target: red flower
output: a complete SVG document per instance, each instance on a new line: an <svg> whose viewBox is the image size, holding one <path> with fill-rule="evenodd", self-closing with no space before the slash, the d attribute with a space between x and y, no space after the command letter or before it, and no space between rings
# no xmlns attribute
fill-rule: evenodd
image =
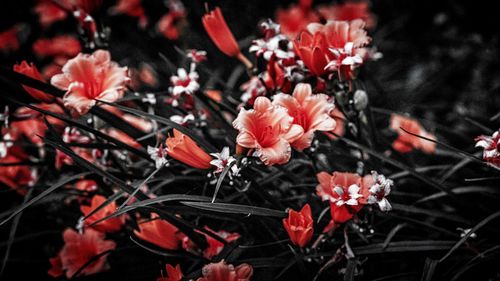
<svg viewBox="0 0 500 281"><path fill-rule="evenodd" d="M241 52L237 43L225 20L219 7L216 7L215 9L202 17L203 26L212 40L215 44L222 52L228 56L233 57L238 56Z"/></svg>
<svg viewBox="0 0 500 281"><path fill-rule="evenodd" d="M375 24L375 20L373 14L370 13L370 9L368 1L346 1L345 3L319 7L318 10L319 14L326 20L349 21L360 19L366 22L368 28L372 28Z"/></svg>
<svg viewBox="0 0 500 281"><path fill-rule="evenodd" d="M45 122L43 120L43 115L37 111L26 107L19 107L14 114L18 120L12 122L11 125L10 132L13 138L17 139L23 135L29 139L33 143L39 145L43 145L43 140L39 137L44 137L47 129ZM36 107L48 111L58 114L64 114L63 110L58 105L54 104L45 104L36 104ZM65 123L59 119L52 117L47 116L49 123L57 127L61 126Z"/></svg>
<svg viewBox="0 0 500 281"><path fill-rule="evenodd" d="M110 13L113 14L122 14L137 18L139 19L139 25L143 27L147 24L147 18L145 14L145 11L141 4L141 0L119 0L115 6L110 9Z"/></svg>
<svg viewBox="0 0 500 281"><path fill-rule="evenodd" d="M181 240L182 233L174 226L168 222L161 219L159 217L157 214L153 213L150 220L139 223L139 230L135 230L134 233L136 236L143 240L167 250L175 250L179 248Z"/></svg>
<svg viewBox="0 0 500 281"><path fill-rule="evenodd" d="M20 64L16 64L13 66L13 70L19 73L23 74L32 78L40 81L45 82L42 76L36 67L33 63L27 63L24 59ZM23 87L28 94L38 101L47 103L51 103L55 100L54 96L47 94L39 90L23 85Z"/></svg>
<svg viewBox="0 0 500 281"><path fill-rule="evenodd" d="M170 12L166 14L158 21L157 27L159 32L161 33L167 38L171 40L175 40L179 39L180 35L179 20L185 17L185 13Z"/></svg>
<svg viewBox="0 0 500 281"><path fill-rule="evenodd" d="M77 116L85 114L95 105L97 99L109 102L113 102L122 97L124 92L126 83L131 79L128 76L126 67L119 67L117 63L111 61L109 51L97 50L92 55L80 54L66 63L62 69L63 73L53 76L51 80L52 84L62 89L67 91L63 98L64 105L68 108Z"/></svg>
<svg viewBox="0 0 500 281"><path fill-rule="evenodd" d="M120 230L125 222L126 218L124 215L113 217L103 221L91 227L101 232L116 232ZM90 225L97 221L114 213L117 209L116 202L112 202L91 216L87 218L84 222L86 227ZM86 216L96 209L106 201L106 197L99 195L94 195L91 200L91 206L80 206L80 209L84 216Z"/></svg>
<svg viewBox="0 0 500 281"><path fill-rule="evenodd" d="M295 50L304 63L313 74L320 76L328 73L332 70L337 71L340 79L344 80L353 78L353 70L362 63L367 50L363 47L369 43L371 39L367 35L364 29L364 23L361 19L350 22L340 21L329 21L324 25L317 23L308 24L307 30L302 32L299 37L294 42Z"/></svg>
<svg viewBox="0 0 500 281"><path fill-rule="evenodd" d="M71 36L65 35L62 35L51 38L38 39L33 45L33 50L36 55L40 57L58 56L73 57L77 55L81 50L81 46L79 40Z"/></svg>
<svg viewBox="0 0 500 281"><path fill-rule="evenodd" d="M37 13L39 17L39 21L42 26L46 28L53 24L55 22L65 19L67 16L67 12L59 6L55 4L51 1L41 1L36 5L34 9L35 13Z"/></svg>
<svg viewBox="0 0 500 281"><path fill-rule="evenodd" d="M203 277L198 278L197 281L249 281L253 274L253 269L251 265L246 264L242 264L236 267L230 264L226 264L224 260L217 263L213 263L206 265L202 268L202 273Z"/></svg>
<svg viewBox="0 0 500 281"><path fill-rule="evenodd" d="M20 195L25 195L27 191L24 187L28 186L32 186L35 182L36 178L36 171L31 167L27 165L9 165L5 166L0 166L0 182L11 188L16 190ZM26 161L28 160L28 156L21 150L17 147L12 147L7 150L7 153L5 157L0 157L0 164L14 164Z"/></svg>
<svg viewBox="0 0 500 281"><path fill-rule="evenodd" d="M499 167L500 167L500 154L499 150L500 146L500 130L495 132L494 132L492 136L488 136L482 135L475 139L476 143L475 147L479 147L483 148L483 159L487 162Z"/></svg>
<svg viewBox="0 0 500 281"><path fill-rule="evenodd" d="M180 265L176 265L174 268L172 265L168 264L166 266L166 271L167 275L168 276L164 277L157 278L157 281L181 281L183 277L183 273L182 273Z"/></svg>
<svg viewBox="0 0 500 281"><path fill-rule="evenodd" d="M322 198L323 201L330 201L332 219L336 223L343 223L351 219L366 203L366 197L373 182L373 178L368 175L363 178L355 173L345 173L335 172L331 175L325 172L321 172L316 175L319 182L316 190L317 195Z"/></svg>
<svg viewBox="0 0 500 281"><path fill-rule="evenodd" d="M254 109L250 110L241 109L237 117L233 122L233 127L240 131L236 140L237 144L243 147L251 149L255 149L255 155L259 157L266 165L281 164L288 162L291 155L291 147L290 143L292 143L301 137L303 133L302 127L293 123L293 117L289 116L286 109L280 106L273 105L269 99L265 97L258 97L254 103Z"/></svg>
<svg viewBox="0 0 500 281"><path fill-rule="evenodd" d="M198 231L200 234L204 235L207 241L208 246L203 252L203 256L209 260L220 253L224 249L224 244L211 236L204 233ZM223 239L228 243L235 241L240 238L240 234L227 232L223 230L216 232L205 225L206 230L217 235ZM182 247L188 251L196 253L198 250L197 246L186 236L183 239Z"/></svg>
<svg viewBox="0 0 500 281"><path fill-rule="evenodd" d="M211 166L210 162L214 159L196 144L191 138L175 129L173 131L173 136L167 138L166 143L166 147L168 155L177 160L185 164L195 168L202 169L209 169Z"/></svg>
<svg viewBox="0 0 500 281"><path fill-rule="evenodd" d="M19 49L20 45L20 43L18 38L18 34L21 28L19 25L16 25L4 31L0 31L0 51L15 51Z"/></svg>
<svg viewBox="0 0 500 281"><path fill-rule="evenodd" d="M301 209L300 213L294 210L289 210L288 218L283 219L283 224L293 244L302 247L306 246L311 239L313 235L313 220L309 204L307 204Z"/></svg>
<svg viewBox="0 0 500 281"><path fill-rule="evenodd" d="M86 229L81 235L72 229L67 228L64 232L63 237L65 244L59 253L55 258L49 259L52 267L47 273L53 277L57 277L65 273L66 278L71 278L75 273L95 256L111 250L115 249L116 245L114 241L108 240L104 240L104 234L92 229ZM89 275L108 270L109 266L107 263L106 254L91 263L82 270L80 274L83 275Z"/></svg>
<svg viewBox="0 0 500 281"><path fill-rule="evenodd" d="M281 33L287 36L291 39L294 39L300 32L306 28L309 23L316 22L320 20L318 16L311 8L312 0L300 0L298 5L293 5L287 9L278 9L276 15L276 22L280 25Z"/></svg>
<svg viewBox="0 0 500 281"><path fill-rule="evenodd" d="M203 25L209 36L218 48L221 51L228 56L237 58L249 68L251 68L252 64L247 58L242 55L239 47L234 36L233 35L226 22L219 7L216 7L215 10L208 13L203 16L202 21Z"/></svg>
<svg viewBox="0 0 500 281"><path fill-rule="evenodd" d="M328 102L328 96L321 94L313 95L310 84L300 83L294 88L293 96L281 93L274 96L273 104L281 106L288 110L288 114L294 118L293 123L303 127L304 134L298 139L290 145L300 151L306 148L310 147L315 131L332 131L335 127L335 121L329 114L334 109L334 105Z"/></svg>
<svg viewBox="0 0 500 281"><path fill-rule="evenodd" d="M410 134L405 131L434 140L435 136L429 133L421 126L419 122L410 118L401 115L393 114L390 119L390 128L398 133L398 138L393 142L392 147L397 151L401 153L406 153L411 151L415 149L431 154L435 152L436 145L435 143L418 137Z"/></svg>

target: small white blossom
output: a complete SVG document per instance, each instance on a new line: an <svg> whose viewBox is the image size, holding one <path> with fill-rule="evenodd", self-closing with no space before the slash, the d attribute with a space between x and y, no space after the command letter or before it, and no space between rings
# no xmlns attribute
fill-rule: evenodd
<svg viewBox="0 0 500 281"><path fill-rule="evenodd" d="M191 71L188 73L184 68L179 68L177 71L177 75L173 75L170 79L172 83L173 87L171 89L173 95L178 96L184 93L187 94L192 94L199 89L200 85L197 81L199 77L197 71Z"/></svg>
<svg viewBox="0 0 500 281"><path fill-rule="evenodd" d="M164 166L168 165L168 161L166 157L167 156L167 152L165 148L164 148L162 144L161 143L159 147L154 147L148 146L147 151L150 156L155 162L156 169L158 169Z"/></svg>
<svg viewBox="0 0 500 281"><path fill-rule="evenodd" d="M347 194L345 194L344 189L340 186L335 186L333 190L338 196L338 198L332 198L333 202L335 202L337 206L341 206L345 204L352 206L354 206L358 205L358 199L362 197L362 196L359 192L361 188L358 185L354 184L350 186L349 186L347 190Z"/></svg>
<svg viewBox="0 0 500 281"><path fill-rule="evenodd" d="M13 146L12 138L10 134L8 133L7 133L2 137L2 141L0 141L0 158L3 158L8 155L7 154L8 148Z"/></svg>
<svg viewBox="0 0 500 281"><path fill-rule="evenodd" d="M384 175L380 175L376 172L372 170L372 176L374 180L374 184L369 188L369 195L367 199L367 204L378 204L380 210L385 211L389 211L393 208L386 197L390 192L393 185L393 180L387 179Z"/></svg>
<svg viewBox="0 0 500 281"><path fill-rule="evenodd" d="M209 163L212 165L216 167L216 169L213 173L221 173L227 166L236 161L234 157L230 155L229 147L224 147L220 153L211 153L210 155L214 157L214 159ZM238 174L239 170L236 165L232 165L231 170L231 174L235 174L234 175Z"/></svg>

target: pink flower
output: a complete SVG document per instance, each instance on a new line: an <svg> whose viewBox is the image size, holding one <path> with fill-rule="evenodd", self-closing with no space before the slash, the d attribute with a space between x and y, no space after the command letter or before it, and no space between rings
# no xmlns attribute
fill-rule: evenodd
<svg viewBox="0 0 500 281"><path fill-rule="evenodd" d="M242 264L236 267L230 264L226 264L224 260L217 263L213 263L206 265L202 268L202 273L203 277L197 279L197 281L249 281L253 274L253 269L251 265L246 264Z"/></svg>
<svg viewBox="0 0 500 281"><path fill-rule="evenodd" d="M173 136L167 138L166 142L166 146L167 154L173 158L185 164L195 168L202 169L209 169L211 166L210 162L214 159L201 148L188 136L175 129L173 131Z"/></svg>
<svg viewBox="0 0 500 281"><path fill-rule="evenodd" d="M75 230L67 228L62 235L65 243L58 255L50 260L52 267L48 273L53 277L57 277L65 273L66 278L71 278L75 273L95 256L111 250L115 249L116 245L114 241L108 240L104 240L105 234L92 229L87 229L81 234L77 233ZM89 275L104 271L108 269L109 265L107 264L106 255L100 257L88 265L81 271L80 275Z"/></svg>
<svg viewBox="0 0 500 281"><path fill-rule="evenodd" d="M254 109L248 110L242 108L233 123L233 127L240 131L235 142L242 147L255 150L254 155L259 157L267 165L282 164L289 161L291 154L291 143L299 139L303 134L303 130L301 126L293 123L293 117L288 115L286 108L272 104L268 98L264 97L259 97L255 100Z"/></svg>
<svg viewBox="0 0 500 281"><path fill-rule="evenodd" d="M424 137L435 140L435 136L429 133L421 126L419 122L410 118L401 115L393 114L390 119L390 128L398 133L398 138L393 142L392 147L397 151L401 153L406 153L412 151L413 149L422 150L423 152L431 154L435 152L436 143L426 140L410 134L405 131Z"/></svg>
<svg viewBox="0 0 500 281"><path fill-rule="evenodd" d="M134 234L141 239L164 249L169 250L175 250L179 248L181 240L182 233L173 225L168 222L161 219L158 214L153 213L150 220L138 223L139 230L134 230Z"/></svg>
<svg viewBox="0 0 500 281"><path fill-rule="evenodd" d="M492 136L488 136L482 135L475 139L476 143L475 147L479 147L483 148L483 159L487 162L499 167L500 167L500 154L499 150L500 144L500 129L499 131L494 132Z"/></svg>
<svg viewBox="0 0 500 281"><path fill-rule="evenodd" d="M124 92L126 83L131 79L128 76L126 67L119 67L117 63L110 60L110 55L108 51L98 50L90 55L80 53L74 58L68 61L62 68L63 73L53 76L51 80L52 84L67 91L63 98L64 105L71 110L74 115L79 116L87 113L96 103L96 98L108 102L113 102L122 97Z"/></svg>
<svg viewBox="0 0 500 281"><path fill-rule="evenodd" d="M281 93L274 96L273 104L281 106L288 110L288 114L294 118L293 123L302 127L304 132L302 136L291 144L294 148L300 151L308 147L310 147L315 131L332 131L335 127L336 124L334 119L329 114L334 109L334 105L328 102L328 97L323 94L319 94L313 95L310 84L300 83L294 88L293 96Z"/></svg>
<svg viewBox="0 0 500 281"><path fill-rule="evenodd" d="M294 210L290 210L289 213L288 218L283 219L283 224L292 242L296 245L300 247L305 247L311 239L313 235L313 220L310 205L306 203L299 213Z"/></svg>

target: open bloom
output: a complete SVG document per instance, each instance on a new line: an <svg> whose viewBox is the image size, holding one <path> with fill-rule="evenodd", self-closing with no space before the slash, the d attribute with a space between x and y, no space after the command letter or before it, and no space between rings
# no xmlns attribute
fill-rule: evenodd
<svg viewBox="0 0 500 281"><path fill-rule="evenodd" d="M429 133L423 128L419 122L410 118L401 115L393 114L390 119L390 128L398 133L398 138L393 142L392 147L397 151L401 153L406 153L411 151L414 149L421 150L426 153L433 154L437 145L435 143L418 137L407 133L408 132L424 137L435 140L435 136Z"/></svg>
<svg viewBox="0 0 500 281"><path fill-rule="evenodd" d="M223 16L221 11L219 7L216 7L214 10L203 16L202 21L204 27L211 39L215 44L222 52L228 56L233 57L238 56L241 52L239 47Z"/></svg>
<svg viewBox="0 0 500 281"><path fill-rule="evenodd" d="M355 173L345 173L335 172L331 175L325 172L321 172L316 175L319 182L316 190L317 195L322 198L323 201L330 201L332 219L336 223L343 223L351 219L366 203L366 198L363 196L369 188L373 181L371 177L367 176L363 178L359 175Z"/></svg>
<svg viewBox="0 0 500 281"><path fill-rule="evenodd" d="M211 162L213 158L195 143L191 138L175 129L173 131L173 136L167 138L166 143L166 148L168 155L177 160L185 164L195 168L202 169L209 169L211 166L210 162Z"/></svg>
<svg viewBox="0 0 500 281"><path fill-rule="evenodd" d="M214 159L210 163L216 168L214 172L217 173L221 173L225 168L227 166L236 161L234 157L230 155L230 152L229 147L225 146L223 149L220 153L211 153L210 155L214 157ZM232 165L231 169L233 173L237 173L237 169L236 165Z"/></svg>
<svg viewBox="0 0 500 281"><path fill-rule="evenodd" d="M239 132L236 141L240 146L250 149L255 149L254 155L258 156L266 165L281 164L288 162L291 155L291 143L299 139L303 134L303 130L301 126L293 123L293 118L287 112L286 108L272 104L268 98L264 97L258 97L254 103L254 109L250 110L241 109L236 119L234 120L233 125Z"/></svg>
<svg viewBox="0 0 500 281"><path fill-rule="evenodd" d="M365 195L367 204L377 204L381 211L389 211L393 208L386 197L390 192L393 185L393 181L391 179L387 179L384 175L379 174L373 170L371 175L373 180L371 185L365 192L367 191L367 194Z"/></svg>
<svg viewBox="0 0 500 281"><path fill-rule="evenodd" d="M364 47L372 40L367 35L364 21L360 20L355 20L350 22L342 21L329 21L324 25L317 23L312 23L307 26L307 30L303 31L300 35L294 42L297 54L312 73L319 76L329 73L333 70L338 72L340 80L352 79L354 69L363 62L363 58L367 52Z"/></svg>
<svg viewBox="0 0 500 281"><path fill-rule="evenodd" d="M81 235L74 230L69 228L64 231L63 236L65 244L57 256L50 259L52 267L48 272L52 277L57 277L65 273L66 278L70 278L81 268L94 257L105 252L115 249L116 245L114 241L108 240L104 240L105 234L92 229L86 229ZM109 265L107 264L106 255L103 255L88 265L81 271L80 275L89 275L104 271L108 269Z"/></svg>
<svg viewBox="0 0 500 281"><path fill-rule="evenodd" d="M175 97L184 93L187 94L192 94L198 90L200 86L197 80L199 77L197 71L191 70L188 74L185 69L179 68L177 71L177 75L172 75L170 79L173 86L172 89L172 93Z"/></svg>
<svg viewBox="0 0 500 281"><path fill-rule="evenodd" d="M235 267L230 264L226 264L224 260L217 263L213 263L206 265L202 268L202 273L203 277L198 278L197 281L249 281L253 274L253 269L251 265L246 264L242 264Z"/></svg>
<svg viewBox="0 0 500 281"><path fill-rule="evenodd" d="M97 230L103 232L116 232L120 230L125 222L126 216L122 215L114 217L105 220L91 227ZM96 222L101 219L106 217L114 213L117 209L116 202L113 202L104 207L91 216L87 218L84 222L85 226L88 226ZM91 205L89 206L81 205L80 209L84 216L87 216L92 211L96 209L106 201L106 197L99 195L94 195L91 200Z"/></svg>
<svg viewBox="0 0 500 281"><path fill-rule="evenodd" d="M168 264L166 266L165 272L166 270L166 278L165 276L158 278L157 277L157 281L181 281L183 277L183 273L182 273L180 265L176 265L174 268L172 265Z"/></svg>
<svg viewBox="0 0 500 281"><path fill-rule="evenodd" d="M155 245L167 250L175 250L179 248L181 243L181 232L173 225L168 222L161 219L159 217L157 214L153 213L150 220L139 223L139 230L135 230L134 234L141 239Z"/></svg>
<svg viewBox="0 0 500 281"><path fill-rule="evenodd" d="M304 247L311 239L314 231L313 228L313 220L310 205L306 204L299 212L292 210L289 211L288 218L283 219L283 224L292 242L296 245L300 247Z"/></svg>
<svg viewBox="0 0 500 281"><path fill-rule="evenodd" d="M126 83L131 79L128 76L126 67L119 67L117 63L111 61L109 51L98 50L90 55L81 53L74 58L69 60L62 68L63 73L53 76L51 80L52 84L67 91L63 98L64 105L72 111L76 115L82 115L88 112L91 107L95 105L97 99L109 102L113 102L122 97L124 92Z"/></svg>
<svg viewBox="0 0 500 281"><path fill-rule="evenodd" d="M293 123L303 127L304 134L290 145L300 151L310 146L313 138L315 131L332 131L335 127L336 124L334 119L330 116L330 112L334 109L334 105L328 102L328 97L323 94L319 94L313 95L310 84L300 83L294 88L293 96L282 93L274 96L273 104L282 106L288 110L288 114L294 118Z"/></svg>
<svg viewBox="0 0 500 281"><path fill-rule="evenodd" d="M500 154L499 150L500 144L500 129L499 131L494 132L492 136L488 136L482 135L475 139L476 143L475 147L479 147L483 148L483 159L487 162L500 167Z"/></svg>
<svg viewBox="0 0 500 281"><path fill-rule="evenodd" d="M36 66L32 63L27 63L24 59L20 64L16 64L13 66L13 70L19 73L23 74L32 78L40 81L45 82L44 79L38 70ZM55 97L49 94L47 94L42 91L23 85L24 90L32 97L38 101L48 103L54 102Z"/></svg>

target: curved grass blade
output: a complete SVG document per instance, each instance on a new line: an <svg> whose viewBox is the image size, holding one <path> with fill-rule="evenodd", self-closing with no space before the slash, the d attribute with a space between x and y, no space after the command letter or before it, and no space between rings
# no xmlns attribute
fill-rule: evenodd
<svg viewBox="0 0 500 281"><path fill-rule="evenodd" d="M70 177L63 178L47 189L43 191L43 192L36 196L26 203L22 205L5 219L1 222L0 221L0 226L4 225L7 222L30 206L37 202L58 188L74 180L78 179L87 175L92 174L89 172L84 172L72 176Z"/></svg>
<svg viewBox="0 0 500 281"><path fill-rule="evenodd" d="M181 203L190 207L211 211L217 212L238 214L251 215L272 217L283 218L288 214L284 211L282 211L258 207L244 205L223 203L213 203L193 202L181 201Z"/></svg>

